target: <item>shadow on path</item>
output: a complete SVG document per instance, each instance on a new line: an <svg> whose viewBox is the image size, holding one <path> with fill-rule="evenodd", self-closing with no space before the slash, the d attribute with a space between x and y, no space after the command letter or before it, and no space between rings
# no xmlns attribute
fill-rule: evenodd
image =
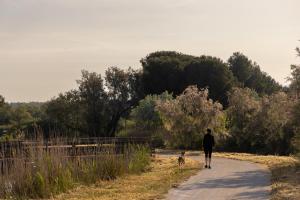
<svg viewBox="0 0 300 200"><path fill-rule="evenodd" d="M170 190L167 196L167 200L238 200L268 200L270 197L270 172L258 165L250 162L218 158L213 158L213 169L204 169L177 188ZM199 160L199 156L194 158Z"/></svg>
<svg viewBox="0 0 300 200"><path fill-rule="evenodd" d="M261 181L262 179L266 179L267 181L267 176L264 172L258 171L245 171L243 172L236 172L232 174L232 176L221 178L205 180L205 181L198 183L186 184L181 188L178 189L181 190L188 190L202 188L225 188L223 189L230 188L244 187L251 188L256 188L262 186L264 186L268 183L265 181Z"/></svg>

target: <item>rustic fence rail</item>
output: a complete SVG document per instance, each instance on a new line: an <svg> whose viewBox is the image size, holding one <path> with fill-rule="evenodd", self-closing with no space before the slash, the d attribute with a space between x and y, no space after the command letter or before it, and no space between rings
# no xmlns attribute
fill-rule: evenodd
<svg viewBox="0 0 300 200"><path fill-rule="evenodd" d="M122 154L128 145L146 145L152 147L148 138L136 137L115 137L111 138L95 137L90 138L56 138L45 140L16 140L12 141L0 142L0 175L5 172L10 171L10 168L17 162L21 162L25 165L30 165L32 155L36 155L41 152L45 153L62 152L66 159L80 158L81 159L89 159L96 156L100 156L105 153Z"/></svg>

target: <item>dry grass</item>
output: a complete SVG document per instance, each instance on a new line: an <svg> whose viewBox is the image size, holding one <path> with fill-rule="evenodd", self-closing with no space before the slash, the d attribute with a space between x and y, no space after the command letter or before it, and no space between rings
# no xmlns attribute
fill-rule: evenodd
<svg viewBox="0 0 300 200"><path fill-rule="evenodd" d="M159 199L163 198L169 189L173 187L176 187L179 182L181 182L197 172L202 167L199 162L190 159L186 159L186 164L184 168L180 170L177 165L177 160L175 157L171 158L162 158L158 157L158 158L153 159L150 169L146 172L138 175L126 175L112 181L101 181L96 184L89 187L85 186L81 186L77 188L59 196L55 199L82 199L105 200L148 200Z"/></svg>
<svg viewBox="0 0 300 200"><path fill-rule="evenodd" d="M81 146L71 145L69 149L62 138L54 138L56 140L56 145L50 146L44 145L44 141L40 139L33 142L28 141L15 143L11 141L0 143L0 198L11 199L35 199L48 198L67 191L80 184L91 184L101 180L111 180L116 178L125 174L134 174L143 172L150 165L150 159L149 148L145 146L128 144L127 146L123 146L122 153L116 152L116 147L99 144L95 145L79 145ZM24 145L25 142L29 145Z"/></svg>
<svg viewBox="0 0 300 200"><path fill-rule="evenodd" d="M300 200L300 162L296 158L287 156L265 156L257 155L242 153L215 153L214 155L219 157L223 157L233 159L244 160L262 164L266 165L270 169L272 176L272 200Z"/></svg>

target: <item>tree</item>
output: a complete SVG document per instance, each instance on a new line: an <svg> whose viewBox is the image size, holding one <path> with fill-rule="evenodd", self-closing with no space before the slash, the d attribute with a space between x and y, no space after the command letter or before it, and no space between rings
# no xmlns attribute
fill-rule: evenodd
<svg viewBox="0 0 300 200"><path fill-rule="evenodd" d="M252 75L252 61L247 58L246 56L239 52L235 52L228 60L229 67L232 72L239 82L244 84L249 80Z"/></svg>
<svg viewBox="0 0 300 200"><path fill-rule="evenodd" d="M229 102L229 106L226 111L227 118L228 122L228 128L231 136L229 140L229 147L235 150L246 151L251 151L251 140L248 138L251 138L251 131L249 126L254 119L261 108L261 106L258 95L255 91L248 88L239 88L235 87L229 92L228 96Z"/></svg>
<svg viewBox="0 0 300 200"><path fill-rule="evenodd" d="M57 135L58 134L62 134L75 137L79 134L88 134L88 130L86 121L83 117L84 111L84 106L81 101L79 92L76 90L72 90L60 95L56 98L54 98L45 104L45 112L46 116L42 120L40 123L47 135L50 127L53 131L58 131Z"/></svg>
<svg viewBox="0 0 300 200"><path fill-rule="evenodd" d="M104 89L103 80L100 74L93 72L91 73L85 70L82 71L82 76L81 80L76 81L79 85L79 95L84 106L84 118L86 122L89 135L92 136L106 136L105 132L106 120L105 111L105 107L107 104L108 97Z"/></svg>
<svg viewBox="0 0 300 200"><path fill-rule="evenodd" d="M292 65L292 75L289 79L291 82L290 87L291 89L295 94L297 102L293 110L292 116L293 118L293 125L295 132L294 142L294 146L297 151L299 158L300 156L300 102L299 98L300 86L300 66L294 65ZM297 46L296 51L298 56L300 57L300 50Z"/></svg>
<svg viewBox="0 0 300 200"><path fill-rule="evenodd" d="M127 70L123 70L116 67L111 67L106 71L105 82L108 92L107 91L108 101L108 105L107 109L109 118L109 122L107 126L107 136L114 136L119 122L120 118L129 113L132 108L138 104L139 100L143 98L142 86L141 79L141 72L138 70L134 70L130 68Z"/></svg>
<svg viewBox="0 0 300 200"><path fill-rule="evenodd" d="M292 140L294 133L291 122L292 110L295 103L285 92L278 92L268 96L267 95L260 97L255 91L248 88L234 88L229 94L229 106L226 112L228 121L228 127L230 135L227 146L233 150L247 152L269 154L274 154L287 155L293 151L292 144Z"/></svg>
<svg viewBox="0 0 300 200"><path fill-rule="evenodd" d="M146 94L160 94L166 91L174 94L172 95L177 95L181 93L185 88L184 68L185 68L187 64L191 63L195 58L195 57L175 52L171 51L162 51L156 52L150 54L141 60L141 63L143 67L143 79L144 89Z"/></svg>
<svg viewBox="0 0 300 200"><path fill-rule="evenodd" d="M160 101L164 101L173 99L172 95L167 92L165 92L160 95L147 95L144 99L140 100L137 106L133 108L128 118L126 119L122 119L119 125L118 135L124 136L145 137L150 138L152 147L163 147L165 144L165 134L166 130L164 129L162 120L160 115L156 108L157 102Z"/></svg>
<svg viewBox="0 0 300 200"><path fill-rule="evenodd" d="M24 137L24 135L23 131L31 124L35 122L34 119L28 111L23 107L19 107L16 109L12 110L11 117L9 123L11 127L10 128L10 134L14 135L13 136L13 138L19 138Z"/></svg>
<svg viewBox="0 0 300 200"><path fill-rule="evenodd" d="M296 153L298 153L299 158L300 156L300 102L299 99L293 109L292 114L292 123L295 134L293 140L293 145L296 151Z"/></svg>
<svg viewBox="0 0 300 200"><path fill-rule="evenodd" d="M137 130L139 133L144 132L150 132L143 135L152 135L156 130L161 128L163 124L160 116L158 111L156 110L157 102L167 101L173 99L172 95L167 92L165 92L160 95L147 95L144 99L140 100L138 106L135 107L132 111L130 115L130 119L131 119L135 122L135 126Z"/></svg>
<svg viewBox="0 0 300 200"><path fill-rule="evenodd" d="M290 82L290 83L289 87L291 91L295 96L296 99L298 99L300 94L300 65L291 65L291 76L286 79Z"/></svg>
<svg viewBox="0 0 300 200"><path fill-rule="evenodd" d="M222 110L222 105L208 98L208 89L204 89L198 90L197 86L189 86L182 94L178 96L174 99L163 101L158 101L156 108L159 112L162 118L164 126L170 133L171 138L171 142L175 143L175 146L182 146L186 148L194 148L200 145L201 133L205 132L204 130L209 127L215 130L219 130L224 125L223 121L224 117Z"/></svg>
<svg viewBox="0 0 300 200"><path fill-rule="evenodd" d="M0 97L0 107L1 107L5 104L5 100L3 96L1 94Z"/></svg>
<svg viewBox="0 0 300 200"><path fill-rule="evenodd" d="M5 101L4 97L0 95L0 136L6 133L7 133L8 129L10 128L9 123L11 116L11 108Z"/></svg>
<svg viewBox="0 0 300 200"><path fill-rule="evenodd" d="M214 57L206 56L202 56L196 59L198 60L192 62L185 67L185 81L186 79L185 85L186 87L190 85L197 85L198 88L208 88L210 92L209 93L209 97L216 101L220 102L225 106L227 106L227 93L234 85L234 78L231 72L226 64L219 59Z"/></svg>
<svg viewBox="0 0 300 200"><path fill-rule="evenodd" d="M264 72L261 71L260 66L256 63L254 61L254 63L243 54L239 52L235 52L228 60L229 67L232 72L239 82L240 87L241 86L250 88L255 90L258 94L262 95L267 94L271 94L281 89L281 86L271 77Z"/></svg>
<svg viewBox="0 0 300 200"><path fill-rule="evenodd" d="M190 85L196 85L200 88L208 87L210 90L210 96L213 100L217 100L226 105L226 92L231 88L234 83L234 79L232 74L225 63L223 63L220 59L208 56L196 57L175 52L163 51L151 53L151 54L141 60L143 68L143 80L145 92L147 94L160 94L165 91L171 92L174 96L181 94L184 90L184 89Z"/></svg>
<svg viewBox="0 0 300 200"><path fill-rule="evenodd" d="M116 67L110 67L105 74L105 83L100 74L93 72L93 73L83 70L81 80L76 81L79 86L78 90L72 90L63 94L61 94L46 104L46 117L41 123L47 130L47 122L50 127L62 133L74 136L81 135L98 136L114 136L120 118L128 115L130 111L138 102L143 96L143 87L141 83L141 71L129 68L128 70L122 70Z"/></svg>
<svg viewBox="0 0 300 200"><path fill-rule="evenodd" d="M292 125L292 111L295 104L295 101L291 98L284 92L279 92L271 95L261 98L261 109L252 122L249 129L252 133L252 150L260 153L271 154L287 155L293 152L292 141L293 136L294 138L294 131Z"/></svg>

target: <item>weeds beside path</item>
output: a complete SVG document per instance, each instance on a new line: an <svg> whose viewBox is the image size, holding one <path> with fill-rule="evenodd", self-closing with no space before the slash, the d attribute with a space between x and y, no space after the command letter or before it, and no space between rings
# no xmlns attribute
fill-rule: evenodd
<svg viewBox="0 0 300 200"><path fill-rule="evenodd" d="M292 157L286 156L267 156L257 155L242 153L216 153L213 155L219 157L242 160L249 161L266 165L270 169L272 176L272 200L300 200L300 161Z"/></svg>
<svg viewBox="0 0 300 200"><path fill-rule="evenodd" d="M181 170L178 169L177 162L177 158L162 158L158 157L158 158L153 159L149 170L145 172L138 175L126 175L116 179L112 181L101 181L89 187L87 186L81 186L57 197L56 199L86 199L109 200L149 200L163 198L169 189L175 186L179 183L185 180L192 175L196 174L202 167L199 162L187 158L185 167Z"/></svg>

